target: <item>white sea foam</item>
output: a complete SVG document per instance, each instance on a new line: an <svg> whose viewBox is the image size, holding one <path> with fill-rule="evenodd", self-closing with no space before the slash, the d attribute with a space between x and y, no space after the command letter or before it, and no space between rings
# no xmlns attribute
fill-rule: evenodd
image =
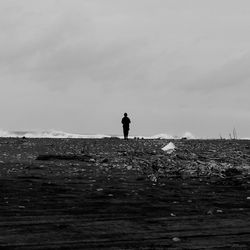
<svg viewBox="0 0 250 250"><path fill-rule="evenodd" d="M163 134L157 134L153 136L145 137L143 138L150 139L178 139L176 137L171 135L162 133Z"/></svg>
<svg viewBox="0 0 250 250"><path fill-rule="evenodd" d="M172 135L165 133L159 134L153 135L155 136L143 137L146 139L179 139L183 138L192 139L196 139L196 137L190 132L186 132L181 136L176 135Z"/></svg>
<svg viewBox="0 0 250 250"><path fill-rule="evenodd" d="M183 138L192 139L196 139L196 138L193 134L189 132L185 132L182 137Z"/></svg>
<svg viewBox="0 0 250 250"><path fill-rule="evenodd" d="M77 134L69 133L61 131L51 130L45 131L47 130L41 131L10 131L0 130L0 137L18 137L37 138L98 138L96 139L101 138L111 137L112 136L100 134L90 135Z"/></svg>

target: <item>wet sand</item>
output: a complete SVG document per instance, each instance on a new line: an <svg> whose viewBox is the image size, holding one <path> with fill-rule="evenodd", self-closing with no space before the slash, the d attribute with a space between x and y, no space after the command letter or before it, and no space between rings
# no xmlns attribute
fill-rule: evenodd
<svg viewBox="0 0 250 250"><path fill-rule="evenodd" d="M250 249L250 142L234 140L174 140L177 150L170 155L160 149L170 141L166 140L145 140L95 139L36 139L0 138L0 249L7 249Z"/></svg>

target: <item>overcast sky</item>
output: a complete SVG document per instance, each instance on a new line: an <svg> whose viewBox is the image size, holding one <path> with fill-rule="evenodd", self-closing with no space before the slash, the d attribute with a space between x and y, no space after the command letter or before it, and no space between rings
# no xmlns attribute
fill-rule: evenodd
<svg viewBox="0 0 250 250"><path fill-rule="evenodd" d="M124 112L128 113L132 121L131 135L150 135L165 133L180 135L187 130L200 137L219 137L220 133L225 138L235 127L240 137L250 137L250 0L96 0L0 0L0 112L1 116L0 128L8 130L53 129L76 133L122 134L120 121Z"/></svg>

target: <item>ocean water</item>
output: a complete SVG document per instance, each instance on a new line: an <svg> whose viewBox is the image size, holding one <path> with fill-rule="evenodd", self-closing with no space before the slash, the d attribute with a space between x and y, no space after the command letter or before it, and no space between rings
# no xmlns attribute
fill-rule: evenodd
<svg viewBox="0 0 250 250"><path fill-rule="evenodd" d="M87 134L75 134L62 131L52 130L46 130L26 131L11 131L1 130L0 128L0 137L15 137L38 138L97 138L95 139L103 138L107 138L114 137L123 138L123 136L122 135L114 136L102 134L95 134L91 135ZM185 137L189 139L195 139L195 136L190 133L191 132L187 132L180 136L174 136L166 133L158 134L151 136L133 136L129 137L132 138L136 137L138 138L153 139L177 139Z"/></svg>

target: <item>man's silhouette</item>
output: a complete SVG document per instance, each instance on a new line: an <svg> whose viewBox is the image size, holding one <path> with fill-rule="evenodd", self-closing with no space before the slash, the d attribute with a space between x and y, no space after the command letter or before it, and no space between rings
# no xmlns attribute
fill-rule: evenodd
<svg viewBox="0 0 250 250"><path fill-rule="evenodd" d="M128 135L129 131L130 127L129 129L129 124L131 123L130 119L127 117L127 113L124 113L124 117L123 117L121 122L123 125L123 129L124 139L128 139Z"/></svg>

